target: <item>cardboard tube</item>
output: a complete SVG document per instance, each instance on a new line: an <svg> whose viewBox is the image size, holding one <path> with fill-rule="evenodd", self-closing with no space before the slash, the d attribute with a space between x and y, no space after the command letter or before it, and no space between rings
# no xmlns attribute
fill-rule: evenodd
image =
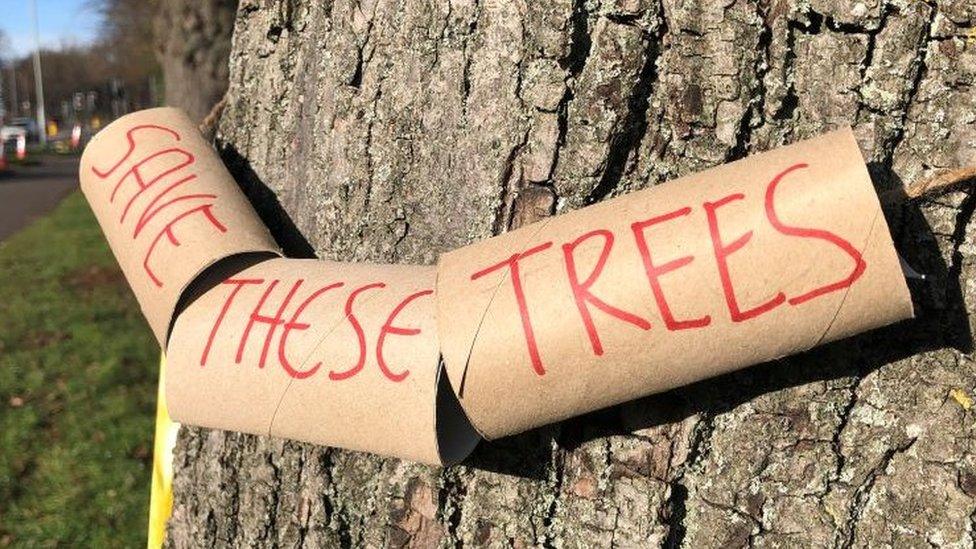
<svg viewBox="0 0 976 549"><path fill-rule="evenodd" d="M437 286L437 320L448 377L475 428L489 440L809 349L813 346L912 317L912 303L880 206L851 130L842 130L569 213L442 255Z"/></svg>
<svg viewBox="0 0 976 549"><path fill-rule="evenodd" d="M165 346L167 332L176 306L186 287L204 270L226 257L248 253L278 254L276 244L216 154L187 116L177 109L160 108L137 112L118 119L95 136L82 155L79 177L82 189L158 341Z"/></svg>
<svg viewBox="0 0 976 549"><path fill-rule="evenodd" d="M433 293L436 275L435 267L336 263L316 260L274 259L252 266L225 279L191 303L176 321L170 346L166 393L170 414L178 421L203 426L276 436L438 464L453 463L465 457L480 439L466 421L446 380L442 377Z"/></svg>

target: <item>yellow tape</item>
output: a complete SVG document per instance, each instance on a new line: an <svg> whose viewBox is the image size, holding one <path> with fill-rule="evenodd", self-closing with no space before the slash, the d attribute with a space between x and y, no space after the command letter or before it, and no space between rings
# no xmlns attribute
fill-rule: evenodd
<svg viewBox="0 0 976 549"><path fill-rule="evenodd" d="M173 451L176 442L179 425L171 420L166 406L164 390L165 384L165 357L161 355L157 403L151 495L147 545L149 549L157 549L162 547L165 536L166 523L171 514L173 498L172 488L173 470Z"/></svg>

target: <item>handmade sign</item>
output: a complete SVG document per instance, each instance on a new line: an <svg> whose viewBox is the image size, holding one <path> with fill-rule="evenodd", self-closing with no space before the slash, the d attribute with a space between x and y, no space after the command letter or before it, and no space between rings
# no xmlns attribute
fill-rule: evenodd
<svg viewBox="0 0 976 549"><path fill-rule="evenodd" d="M912 303L881 208L852 132L846 129L568 213L443 255L439 265L437 314L448 375L470 420L485 438L496 438L808 349L817 345L913 316Z"/></svg>
<svg viewBox="0 0 976 549"><path fill-rule="evenodd" d="M223 258L244 253L278 254L276 244L216 154L186 115L177 109L161 108L142 111L121 118L98 133L88 145L82 157L79 177L82 189L158 341L163 345L177 303L185 288L204 270Z"/></svg>
<svg viewBox="0 0 976 549"><path fill-rule="evenodd" d="M279 436L442 464L463 460L481 436L496 438L793 353L913 316L912 304L878 200L851 130L839 131L549 219L443 255L437 267L378 265L267 258L276 247L218 160L182 114L164 108L130 115L113 124L90 144L82 165L82 186L152 326L168 353L166 396L171 416L184 423ZM172 336L166 344L165 331L172 321ZM173 320L176 303L185 305Z"/></svg>

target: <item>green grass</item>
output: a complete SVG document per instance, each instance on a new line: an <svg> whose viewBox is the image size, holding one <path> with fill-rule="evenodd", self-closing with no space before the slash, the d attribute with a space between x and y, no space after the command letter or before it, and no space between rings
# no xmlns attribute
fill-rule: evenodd
<svg viewBox="0 0 976 549"><path fill-rule="evenodd" d="M158 349L84 199L76 191L50 215L0 244L0 480L0 546L141 546L145 543L150 477Z"/></svg>

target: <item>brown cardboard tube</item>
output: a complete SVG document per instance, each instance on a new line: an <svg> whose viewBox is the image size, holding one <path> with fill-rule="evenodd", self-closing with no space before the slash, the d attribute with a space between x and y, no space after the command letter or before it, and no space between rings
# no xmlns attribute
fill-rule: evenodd
<svg viewBox="0 0 976 549"><path fill-rule="evenodd" d="M174 309L186 287L206 269L225 257L252 252L278 254L277 245L216 154L187 116L177 109L161 108L137 112L120 118L98 133L82 155L79 177L82 189L158 341L165 344Z"/></svg>
<svg viewBox="0 0 976 549"><path fill-rule="evenodd" d="M177 420L196 425L276 436L438 464L452 463L464 458L480 439L465 418L442 374L433 295L436 273L435 267L335 263L315 260L273 259L242 270L195 299L177 319L168 353L167 401L171 415Z"/></svg>
<svg viewBox="0 0 976 549"><path fill-rule="evenodd" d="M811 348L817 345L913 316L909 293L876 195L852 132L846 129L556 217L443 255L438 266L437 319L448 376L475 428L488 439L496 438Z"/></svg>

